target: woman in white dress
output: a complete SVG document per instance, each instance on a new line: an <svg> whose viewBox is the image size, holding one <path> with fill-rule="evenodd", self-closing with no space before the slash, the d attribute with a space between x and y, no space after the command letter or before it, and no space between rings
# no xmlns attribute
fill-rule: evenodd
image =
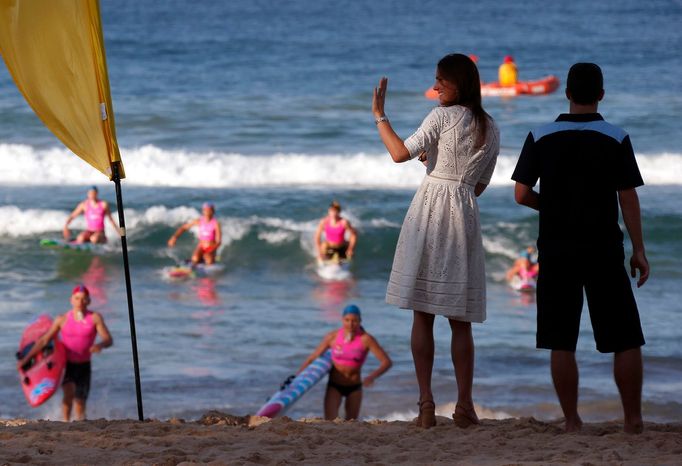
<svg viewBox="0 0 682 466"><path fill-rule="evenodd" d="M433 324L436 314L448 317L452 332L451 350L458 390L457 404L453 418L460 428L478 423L472 396L474 361L474 344L470 323L485 321L486 315L484 253L482 241L477 200L490 182L499 151L499 132L493 120L482 108L479 75L475 63L464 54L450 54L439 60L434 90L438 92L440 105L432 110L415 133L404 141L393 130L384 112L387 78L382 78L374 92L372 108L380 136L394 162L399 163L418 157L426 166L426 175L408 210L400 233L386 295L387 302L413 311L411 346L420 393L418 425L427 428L435 425L435 406L431 389L431 378L434 356Z"/></svg>

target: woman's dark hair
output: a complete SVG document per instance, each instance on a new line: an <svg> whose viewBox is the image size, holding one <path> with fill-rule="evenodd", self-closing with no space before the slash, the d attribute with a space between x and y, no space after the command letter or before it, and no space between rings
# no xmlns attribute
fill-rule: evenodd
<svg viewBox="0 0 682 466"><path fill-rule="evenodd" d="M463 106L472 111L478 131L475 147L480 147L484 145L486 140L488 126L487 121L488 116L482 106L480 78L476 65L468 56L461 54L448 54L439 61L437 66L440 73L446 80L452 82L455 86L457 90L457 96L456 101L452 104Z"/></svg>
<svg viewBox="0 0 682 466"><path fill-rule="evenodd" d="M578 104L588 105L598 102L603 88L603 75L600 67L593 63L576 63L569 69L567 80L567 89L571 96L571 100Z"/></svg>

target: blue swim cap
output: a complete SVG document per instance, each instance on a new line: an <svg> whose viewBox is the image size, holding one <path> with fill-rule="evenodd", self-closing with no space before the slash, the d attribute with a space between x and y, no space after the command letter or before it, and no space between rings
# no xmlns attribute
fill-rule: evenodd
<svg viewBox="0 0 682 466"><path fill-rule="evenodd" d="M91 190L97 192L98 192L98 190L97 186L94 185L90 187L89 190Z"/></svg>
<svg viewBox="0 0 682 466"><path fill-rule="evenodd" d="M359 307L353 304L352 304L345 307L342 312L342 316L345 316L351 314L356 315L361 318L361 312Z"/></svg>
<svg viewBox="0 0 682 466"><path fill-rule="evenodd" d="M527 250L523 250L522 252L521 250L520 257L530 260L531 260L531 255Z"/></svg>

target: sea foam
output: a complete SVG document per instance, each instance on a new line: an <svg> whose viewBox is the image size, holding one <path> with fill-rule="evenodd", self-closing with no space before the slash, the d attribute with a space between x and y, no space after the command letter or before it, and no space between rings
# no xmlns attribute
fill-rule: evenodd
<svg viewBox="0 0 682 466"><path fill-rule="evenodd" d="M424 166L415 160L401 165L392 163L386 153L314 154L282 153L255 155L208 151L204 152L162 149L154 145L121 150L127 176L125 184L148 186L225 188L252 187L304 187L329 186L374 189L414 188L419 185L424 175ZM64 148L37 149L23 144L0 144L0 162L4 169L0 172L0 183L23 185L84 185L102 182L104 176ZM655 154L638 154L637 159L646 183L656 185L682 185L682 154L674 153ZM503 150L499 158L491 185L508 185L512 183L510 177L516 163L517 151Z"/></svg>

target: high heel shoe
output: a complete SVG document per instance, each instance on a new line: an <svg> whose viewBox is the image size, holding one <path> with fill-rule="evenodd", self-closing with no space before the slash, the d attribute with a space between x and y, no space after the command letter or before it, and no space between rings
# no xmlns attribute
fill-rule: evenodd
<svg viewBox="0 0 682 466"><path fill-rule="evenodd" d="M433 400L423 400L418 402L419 410L419 414L414 423L418 426L427 429L436 425L435 408L435 404Z"/></svg>
<svg viewBox="0 0 682 466"><path fill-rule="evenodd" d="M461 428L466 428L470 426L479 424L479 420L473 407L469 409L467 409L460 405L457 405L455 411L452 416L455 424Z"/></svg>

